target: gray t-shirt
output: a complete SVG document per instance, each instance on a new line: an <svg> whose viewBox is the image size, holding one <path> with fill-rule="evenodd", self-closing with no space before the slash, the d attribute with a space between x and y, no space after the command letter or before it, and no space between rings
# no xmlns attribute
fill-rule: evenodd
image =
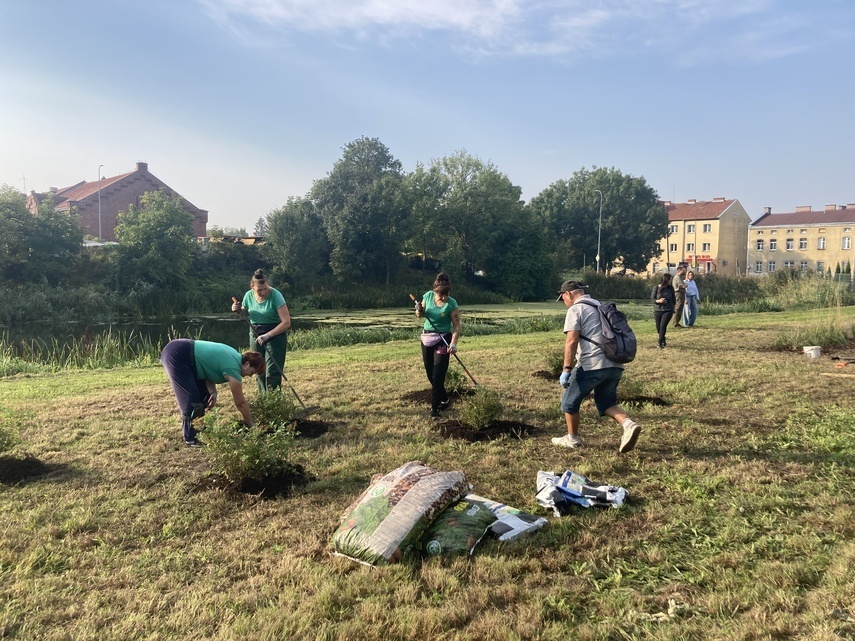
<svg viewBox="0 0 855 641"><path fill-rule="evenodd" d="M582 335L600 343L603 341L602 329L599 312L595 306L580 301L588 301L599 305L598 301L585 294L578 301L568 308L565 319L564 332L577 331ZM577 350L577 363L585 371L591 371L609 368L624 368L623 364L616 363L606 358L599 346L587 340L580 338Z"/></svg>

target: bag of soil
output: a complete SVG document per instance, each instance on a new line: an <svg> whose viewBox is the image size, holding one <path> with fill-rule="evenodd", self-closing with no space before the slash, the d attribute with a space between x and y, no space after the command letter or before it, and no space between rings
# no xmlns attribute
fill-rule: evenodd
<svg viewBox="0 0 855 641"><path fill-rule="evenodd" d="M422 548L425 556L451 556L463 554L473 554L476 547L497 518L483 502L473 501L467 497L453 503L440 513L422 537Z"/></svg>

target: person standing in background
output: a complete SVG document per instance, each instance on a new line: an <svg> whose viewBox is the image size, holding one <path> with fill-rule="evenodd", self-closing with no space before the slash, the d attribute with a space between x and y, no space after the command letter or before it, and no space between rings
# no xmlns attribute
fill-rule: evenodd
<svg viewBox="0 0 855 641"><path fill-rule="evenodd" d="M699 303L699 291L697 283L695 279L693 271L688 271L685 282L686 291L685 292L685 301L683 309L682 319L684 327L693 327L697 318Z"/></svg>
<svg viewBox="0 0 855 641"><path fill-rule="evenodd" d="M675 305L675 291L672 285L672 276L668 273L664 273L660 283L653 288L651 296L653 304L654 316L658 337L658 346L661 350L666 347L666 334L669 323L674 313Z"/></svg>
<svg viewBox="0 0 855 641"><path fill-rule="evenodd" d="M683 327L680 323L685 300L685 286L684 281L687 269L686 265L682 265L677 268L672 284L675 294L675 303L673 313L674 327Z"/></svg>

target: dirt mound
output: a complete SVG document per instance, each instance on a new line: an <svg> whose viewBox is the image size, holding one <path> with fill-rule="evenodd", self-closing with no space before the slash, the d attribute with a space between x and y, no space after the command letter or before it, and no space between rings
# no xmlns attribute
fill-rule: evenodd
<svg viewBox="0 0 855 641"><path fill-rule="evenodd" d="M656 406L667 406L670 404L659 397L637 396L627 398L620 398L619 403L623 405L638 406L646 404Z"/></svg>
<svg viewBox="0 0 855 641"><path fill-rule="evenodd" d="M266 476L260 479L245 479L235 482L230 481L219 475L214 475L204 478L197 486L198 490L203 491L217 489L232 493L257 495L263 498L272 498L289 496L295 488L301 488L316 478L310 474L299 464L295 464L287 471L276 475Z"/></svg>
<svg viewBox="0 0 855 641"><path fill-rule="evenodd" d="M442 436L449 439L453 438L465 440L470 442L495 440L504 436L508 436L521 439L529 435L535 430L534 426L516 421L495 421L483 429L476 429L458 420L449 420L436 423L434 428Z"/></svg>
<svg viewBox="0 0 855 641"><path fill-rule="evenodd" d="M307 420L301 420L297 422L296 427L297 436L304 438L316 438L321 436L330 430L332 426L331 424L321 421Z"/></svg>

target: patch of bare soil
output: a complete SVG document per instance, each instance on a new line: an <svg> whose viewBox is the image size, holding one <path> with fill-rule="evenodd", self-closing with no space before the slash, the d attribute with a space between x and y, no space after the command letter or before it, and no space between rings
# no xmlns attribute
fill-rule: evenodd
<svg viewBox="0 0 855 641"><path fill-rule="evenodd" d="M549 371L545 370L540 370L532 373L532 377L541 378L547 380L557 380L558 377Z"/></svg>
<svg viewBox="0 0 855 641"><path fill-rule="evenodd" d="M627 398L620 398L619 401L620 405L638 406L646 404L656 406L669 406L668 402L658 397L652 397L640 395L638 396Z"/></svg>
<svg viewBox="0 0 855 641"><path fill-rule="evenodd" d="M483 429L477 429L458 420L448 420L436 423L434 429L438 431L441 436L448 439L456 438L470 442L495 440L504 436L509 436L521 439L530 434L535 430L534 426L516 421L495 421Z"/></svg>
<svg viewBox="0 0 855 641"><path fill-rule="evenodd" d="M309 473L299 464L295 464L288 471L272 476L266 476L260 479L244 479L238 482L232 482L221 476L215 475L205 478L197 485L197 489L201 491L216 489L222 490L229 493L254 495L263 498L287 497L297 488L303 487L316 478Z"/></svg>
<svg viewBox="0 0 855 641"><path fill-rule="evenodd" d="M308 438L317 438L329 431L332 426L331 424L321 421L307 420L299 420L296 424L297 437Z"/></svg>
<svg viewBox="0 0 855 641"><path fill-rule="evenodd" d="M408 393L402 396L403 401L415 404L430 404L432 395L432 392L429 388L428 390L418 391ZM457 391L450 391L448 394L450 400L454 401L466 396L470 396L474 393L472 390L464 389Z"/></svg>
<svg viewBox="0 0 855 641"><path fill-rule="evenodd" d="M56 469L56 466L49 465L44 463L37 458L28 456L22 459L11 457L0 457L0 483L12 485L31 479L47 475Z"/></svg>

